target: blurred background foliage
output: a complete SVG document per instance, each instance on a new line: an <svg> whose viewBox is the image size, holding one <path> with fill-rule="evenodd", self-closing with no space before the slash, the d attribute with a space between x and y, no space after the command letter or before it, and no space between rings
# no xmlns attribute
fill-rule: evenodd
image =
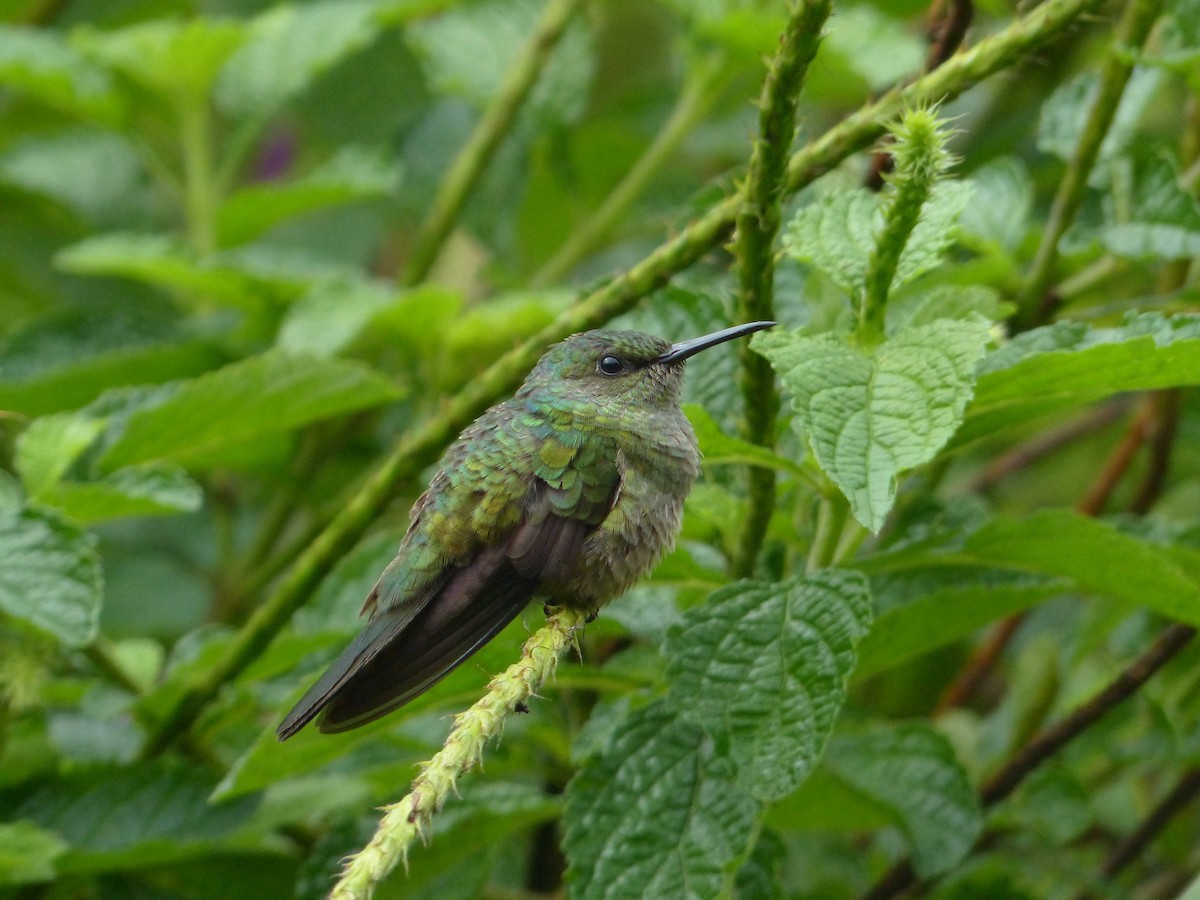
<svg viewBox="0 0 1200 900"><path fill-rule="evenodd" d="M450 167L537 26L543 5L529 0L0 0L0 895L21 898L322 897L342 858L370 838L378 805L396 799L445 735L449 715L514 658L535 608L434 690L398 713L344 736L301 735L282 746L271 734L282 710L359 627L358 608L406 528L406 511L431 472L409 479L283 630L216 686L183 728L164 737L161 724L231 649L280 578L403 437L445 412L500 356L568 314L579 295L636 264L738 188L759 123L754 103L790 10L783 4L734 0L593 0L570 20L422 274L411 269ZM1200 410L1196 384L1200 5L1172 0L1144 45L1115 55L1136 62L1044 290L1028 296L1048 212L1096 97L1124 6L1104 7L940 109L971 198L950 219L957 241L913 290L896 295L888 321L903 325L984 315L995 324L977 399L989 399L955 445L891 487L897 505L879 537L845 515L839 551L819 560L866 573L877 619L890 626L865 638L831 749L820 755L833 719L805 752L813 777L748 813L753 835L720 858L727 893L743 897L854 897L868 890L898 858L911 858L936 897L1175 897L1200 863L1196 647L1180 653L1146 688L1044 765L986 819L975 790L1028 740L1138 659L1168 617L1200 620ZM381 897L528 897L562 891L564 788L584 761L620 751L673 678L668 658L685 614L727 581L744 514L743 465L751 456L779 469L778 499L755 572L769 583L803 570L838 472L822 471L800 432L779 428L775 458L732 438L742 422L735 347L708 355L688 376L689 411L708 457L679 545L650 580L605 611L545 698L512 722ZM920 74L930 53L929 23L970 4L837 2L799 104L797 146L821 135L892 85ZM871 153L851 155L830 175L783 202L790 222L777 260L775 318L810 335L845 327L853 312L839 282L839 261L852 254L827 219L802 210L836 203L869 178ZM738 292L729 247L714 246L616 323L682 339L729 324ZM980 0L965 45L999 33L1026 10ZM987 374L1024 362L1025 389L1041 401L1004 409L998 393L1024 390ZM976 683L949 703L946 687L980 654L994 650ZM1176 798L1152 835L1110 872L1126 839ZM644 896L645 887L573 883L579 896ZM1035 354L1115 347L1111 354L1047 363ZM957 542L969 563L937 563L919 555ZM676 841L667 825L654 838L620 832L667 854ZM577 869L601 851L571 842ZM713 821L740 816L716 796ZM660 810L637 806L651 836Z"/></svg>

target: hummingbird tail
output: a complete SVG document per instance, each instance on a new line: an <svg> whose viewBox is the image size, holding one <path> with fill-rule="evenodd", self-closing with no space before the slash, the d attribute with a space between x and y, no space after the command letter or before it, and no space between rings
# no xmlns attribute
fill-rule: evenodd
<svg viewBox="0 0 1200 900"><path fill-rule="evenodd" d="M285 741L316 717L321 733L336 733L359 727L396 709L432 687L509 624L526 606L539 581L517 571L501 546L481 553L472 563L454 573L441 588L419 604L414 599L394 607L381 609L358 638L347 647L326 673L292 709L277 729L278 738Z"/></svg>

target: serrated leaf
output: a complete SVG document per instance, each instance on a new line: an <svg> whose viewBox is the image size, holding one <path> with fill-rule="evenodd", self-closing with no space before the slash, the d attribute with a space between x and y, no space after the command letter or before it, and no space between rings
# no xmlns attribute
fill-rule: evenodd
<svg viewBox="0 0 1200 900"><path fill-rule="evenodd" d="M56 874L55 861L67 849L67 844L54 832L42 829L27 820L11 823L0 823L0 885L28 884L51 881Z"/></svg>
<svg viewBox="0 0 1200 900"><path fill-rule="evenodd" d="M667 674L672 683L670 701L684 717L728 738L732 757L738 764L739 780L754 797L769 802L791 793L818 762L845 696L845 685L856 659L855 649L871 621L871 602L866 580L859 572L828 570L778 583L739 582L716 591L703 605L689 609L680 625L670 631L664 646Z"/></svg>
<svg viewBox="0 0 1200 900"><path fill-rule="evenodd" d="M91 63L65 43L59 36L48 30L0 25L0 83L67 112L113 124L119 117L121 106L112 88L111 76L101 68Z"/></svg>
<svg viewBox="0 0 1200 900"><path fill-rule="evenodd" d="M102 574L94 537L75 526L34 509L0 510L0 611L29 623L53 635L66 646L75 647L86 645L95 637L102 599Z"/></svg>
<svg viewBox="0 0 1200 900"><path fill-rule="evenodd" d="M801 208L789 224L783 236L783 249L791 258L816 266L849 295L858 296L863 286L876 235L883 222L880 196L865 189L840 188L832 191L813 204ZM954 224L970 199L973 188L969 181L945 181L936 185L901 255L892 284L893 289L911 281L938 265L942 255L954 241Z"/></svg>
<svg viewBox="0 0 1200 900"><path fill-rule="evenodd" d="M932 325L940 320L970 320L981 316L989 321L1000 321L1015 311L1015 306L1001 300L998 292L990 287L979 285L936 285L927 290L904 292L889 299L886 312L888 333L896 333L907 327L922 325Z"/></svg>
<svg viewBox="0 0 1200 900"><path fill-rule="evenodd" d="M1130 318L1120 327L1091 329L1078 323L1061 323L1027 332L987 356L981 364L973 400L965 413L963 424L951 443L957 449L1012 425L1026 423L1035 416L1081 406L1114 393L1200 384L1200 316L1144 314Z"/></svg>
<svg viewBox="0 0 1200 900"><path fill-rule="evenodd" d="M400 183L400 170L395 161L381 153L358 147L341 147L334 157L305 176L290 182L257 184L242 188L223 203L217 215L219 245L226 246L244 243L257 237L280 223L307 213L354 201L389 195L396 191Z"/></svg>
<svg viewBox="0 0 1200 900"><path fill-rule="evenodd" d="M368 44L378 33L377 0L321 0L299 4L279 4L250 22L248 38L231 57L220 74L215 91L216 100L224 111L236 117L265 117L302 92L316 79L340 60Z"/></svg>
<svg viewBox="0 0 1200 900"><path fill-rule="evenodd" d="M954 434L973 389L975 365L983 355L990 328L984 320L946 321L905 329L869 351L852 344L846 336L834 334L806 337L796 333L761 333L754 338L754 348L768 358L791 398L797 426L806 436L820 465L848 498L854 516L870 530L878 531L893 506L899 473L930 461Z"/></svg>
<svg viewBox="0 0 1200 900"><path fill-rule="evenodd" d="M580 900L639 900L646 897L666 897L704 900L719 895L726 880L749 847L756 805L738 787L732 762L720 754L700 727L683 720L661 700L634 713L622 724L604 753L588 759L567 787L564 846L569 862L567 876L570 897Z"/></svg>
<svg viewBox="0 0 1200 900"><path fill-rule="evenodd" d="M1097 237L1103 247L1116 256L1132 259L1189 259L1200 254L1200 203L1181 185L1179 175L1171 161L1161 156L1155 156L1147 160L1137 160L1130 178L1131 208L1125 218L1112 209L1107 210L1107 220L1099 229ZM1113 197L1105 196L1106 205L1117 205ZM1064 244L1071 238L1069 234L1064 237Z"/></svg>
<svg viewBox="0 0 1200 900"><path fill-rule="evenodd" d="M76 35L75 44L84 53L104 66L122 73L149 91L167 100L173 105L192 107L207 103L210 91L221 68L246 37L245 25L234 20L199 17L190 20L156 19L109 31L86 31Z"/></svg>
<svg viewBox="0 0 1200 900"><path fill-rule="evenodd" d="M977 795L948 741L925 723L887 726L838 736L831 745L827 764L840 778L890 811L910 845L913 868L924 879L946 872L967 856L982 829L983 819Z"/></svg>
<svg viewBox="0 0 1200 900"><path fill-rule="evenodd" d="M167 459L202 464L205 454L269 433L287 431L309 422L385 403L399 396L397 388L378 373L363 364L271 351L179 384L171 395L131 414L124 429L98 463L106 471L150 460Z"/></svg>

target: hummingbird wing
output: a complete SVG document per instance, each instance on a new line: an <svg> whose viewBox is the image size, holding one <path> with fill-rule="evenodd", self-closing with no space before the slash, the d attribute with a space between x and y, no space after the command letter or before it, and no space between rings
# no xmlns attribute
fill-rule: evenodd
<svg viewBox="0 0 1200 900"><path fill-rule="evenodd" d="M397 558L388 566L363 607L371 616L369 623L289 713L276 731L282 741L319 715L319 730L328 733L353 729L398 708L436 684L513 620L544 583L563 583L576 570L585 540L608 515L619 493L620 477L615 459L607 466L580 439L539 428L540 444L518 456L527 471L514 473L510 457L506 478L487 477L498 472L485 450L497 445L502 452L510 434L504 428L492 432L491 443L469 455L452 446L435 481L414 508L414 519Z"/></svg>

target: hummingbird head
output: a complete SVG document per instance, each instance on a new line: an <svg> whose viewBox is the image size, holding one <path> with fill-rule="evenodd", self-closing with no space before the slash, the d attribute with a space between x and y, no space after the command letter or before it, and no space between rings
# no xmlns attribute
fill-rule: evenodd
<svg viewBox="0 0 1200 900"><path fill-rule="evenodd" d="M774 322L755 322L730 328L684 342L675 344L645 333L633 331L596 330L576 334L549 349L527 379L524 391L547 385L561 396L607 407L614 403L655 407L670 407L679 403L683 381L685 359L709 347L772 326Z"/></svg>

